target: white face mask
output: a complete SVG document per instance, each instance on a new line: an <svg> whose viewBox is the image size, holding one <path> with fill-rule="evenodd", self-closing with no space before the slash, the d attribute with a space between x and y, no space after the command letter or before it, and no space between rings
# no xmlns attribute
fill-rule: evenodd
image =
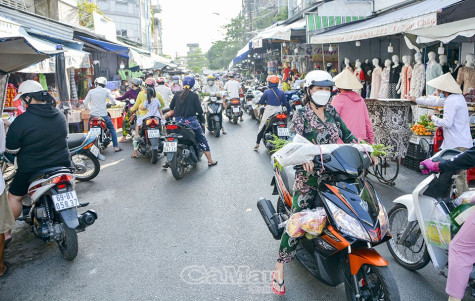
<svg viewBox="0 0 475 301"><path fill-rule="evenodd" d="M312 94L312 99L315 104L319 106L323 106L327 105L329 101L331 96L331 92L330 91L320 90Z"/></svg>

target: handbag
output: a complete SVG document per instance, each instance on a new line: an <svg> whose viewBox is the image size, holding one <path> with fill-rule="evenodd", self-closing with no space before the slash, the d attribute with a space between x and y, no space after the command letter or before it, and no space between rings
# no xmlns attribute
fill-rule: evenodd
<svg viewBox="0 0 475 301"><path fill-rule="evenodd" d="M434 153L438 152L439 151L442 144L444 138L443 137L443 129L442 127L438 127L436 131L433 139L433 143Z"/></svg>

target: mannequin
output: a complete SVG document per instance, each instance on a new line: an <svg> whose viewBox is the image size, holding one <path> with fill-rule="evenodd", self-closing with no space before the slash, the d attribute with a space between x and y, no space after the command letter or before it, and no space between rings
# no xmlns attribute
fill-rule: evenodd
<svg viewBox="0 0 475 301"><path fill-rule="evenodd" d="M439 62L442 68L443 74L450 72L450 69L447 63L447 56L442 54L443 55L439 55Z"/></svg>
<svg viewBox="0 0 475 301"><path fill-rule="evenodd" d="M374 58L372 62L374 66L374 68L371 75L372 75L372 81L370 98L372 99L376 99L379 97L379 93L381 85L381 77L382 69L379 65L379 60L378 58Z"/></svg>
<svg viewBox="0 0 475 301"><path fill-rule="evenodd" d="M344 61L345 66L343 70L347 69L351 71L352 73L353 71L353 69L350 65L350 60L347 58L345 58Z"/></svg>
<svg viewBox="0 0 475 301"><path fill-rule="evenodd" d="M455 66L452 72L453 74L453 76L456 80L458 76L459 69L461 66L460 62L457 60L454 61Z"/></svg>
<svg viewBox="0 0 475 301"><path fill-rule="evenodd" d="M426 71L426 82L434 78L436 78L443 74L441 65L435 60L436 56L435 52L431 52L427 55L429 60L427 64ZM426 85L426 94L427 96L431 95L435 92L435 88Z"/></svg>
<svg viewBox="0 0 475 301"><path fill-rule="evenodd" d="M459 69L457 77L457 82L461 87L463 84L463 93L464 95L468 93L470 88L471 89L475 89L475 76L474 59L474 55L472 54L467 54L466 57L466 62L467 62L465 66L460 68Z"/></svg>
<svg viewBox="0 0 475 301"><path fill-rule="evenodd" d="M389 89L389 93L388 98L395 99L400 97L399 93L397 91L399 90L400 78L402 67L399 63L399 56L393 54L392 59L392 63L393 63L390 69Z"/></svg>
<svg viewBox="0 0 475 301"><path fill-rule="evenodd" d="M372 65L369 61L369 59L366 59L364 65L362 65L362 68L364 72L365 78L365 86L366 94L362 97L364 98L368 98L370 97L371 85L371 79L372 79L371 75L373 66Z"/></svg>
<svg viewBox="0 0 475 301"><path fill-rule="evenodd" d="M425 86L425 73L424 66L422 62L422 54L418 52L419 53L416 53L414 57L416 62L413 68L411 81L410 84L410 96L419 97L421 97Z"/></svg>
<svg viewBox="0 0 475 301"><path fill-rule="evenodd" d="M410 89L412 74L413 71L411 65L410 66L411 61L411 57L409 56L403 56L402 59L404 66L402 67L400 79L398 86L400 85L400 88L397 93L401 95L401 99L408 99L408 97L410 93Z"/></svg>
<svg viewBox="0 0 475 301"><path fill-rule="evenodd" d="M365 81L365 77L363 69L361 67L361 63L359 59L358 58L355 62L355 69L354 74L358 80L362 83L363 87L362 89L356 90L354 91L359 94L364 98L366 96Z"/></svg>
<svg viewBox="0 0 475 301"><path fill-rule="evenodd" d="M390 59L385 60L385 66L382 72L381 77L381 85L378 98L381 99L386 99L390 96L389 92L390 88L390 83L391 63L392 63Z"/></svg>

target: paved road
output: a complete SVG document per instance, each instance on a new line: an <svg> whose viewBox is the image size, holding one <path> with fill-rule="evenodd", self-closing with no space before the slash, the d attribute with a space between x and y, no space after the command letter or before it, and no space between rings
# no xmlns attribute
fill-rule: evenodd
<svg viewBox="0 0 475 301"><path fill-rule="evenodd" d="M79 255L73 263L62 260L56 244L46 244L32 236L26 227L20 223L12 243L6 253L6 260L11 263L11 272L7 279L0 280L0 300L270 300L344 300L344 287L331 288L318 282L296 261L286 266L286 284L288 292L283 299L270 293L270 274L276 259L279 242L272 239L256 208L256 201L261 197L269 197L272 191L270 185L272 173L269 155L262 149L259 153L252 151L257 127L255 122L246 117L245 122L237 125L225 124L229 134L220 138L208 137L214 157L220 163L211 169L203 162L178 182L169 172L143 158L131 159L131 142L125 144L125 151L118 154L106 149L107 160L103 163L100 175L92 182L78 183L77 190L81 201L89 201L99 215L98 222L79 235ZM445 300L445 278L435 275L430 265L418 272L410 272L395 264L385 245L377 248L387 259L398 283L402 300ZM421 177L407 170L401 177L396 189L375 183L376 188L388 209L392 206L391 201L396 197L412 190Z"/></svg>

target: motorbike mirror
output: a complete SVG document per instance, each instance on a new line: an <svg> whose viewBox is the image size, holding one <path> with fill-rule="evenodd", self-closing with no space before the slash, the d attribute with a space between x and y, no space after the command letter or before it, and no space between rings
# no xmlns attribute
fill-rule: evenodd
<svg viewBox="0 0 475 301"><path fill-rule="evenodd" d="M419 145L421 149L424 153L426 157L429 157L430 153L430 145L428 141L424 138L421 138L419 142Z"/></svg>

